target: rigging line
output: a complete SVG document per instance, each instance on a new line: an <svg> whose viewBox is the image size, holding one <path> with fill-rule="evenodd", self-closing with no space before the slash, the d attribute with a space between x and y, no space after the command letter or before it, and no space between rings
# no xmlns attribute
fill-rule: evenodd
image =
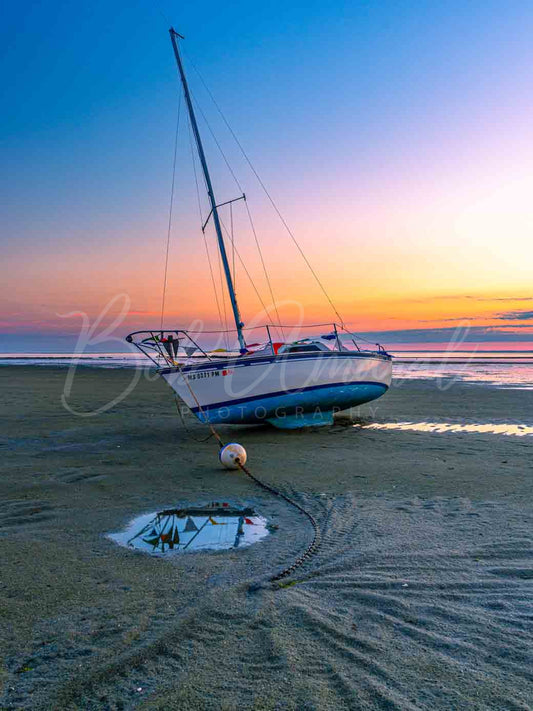
<svg viewBox="0 0 533 711"><path fill-rule="evenodd" d="M250 471L238 457L235 462L244 473L255 483L260 487L275 496L281 498L307 517L313 529L313 539L310 545L306 549L293 563L276 574L270 577L269 582L276 583L288 576L308 561L311 556L316 555L321 545L321 531L318 523L312 513L305 508L293 498L263 481L254 475ZM214 426L211 422L207 413L201 406L195 393L189 381L185 376L179 362L177 368L204 419L203 421L209 428L213 437L215 437L221 450L225 447L224 442ZM185 549L191 542L190 540Z"/></svg>
<svg viewBox="0 0 533 711"><path fill-rule="evenodd" d="M221 329L224 328L224 323L220 306L217 289L216 288L216 283L212 266L207 240L205 233L203 233L203 240L209 266L210 274L216 302L219 320L220 325Z"/></svg>
<svg viewBox="0 0 533 711"><path fill-rule="evenodd" d="M283 330L276 300L273 291L271 283L264 259L255 227L247 201L245 200L245 205L259 255L268 287L273 306L275 310L279 328L282 336L282 340L285 341L285 335Z"/></svg>
<svg viewBox="0 0 533 711"><path fill-rule="evenodd" d="M201 439L196 438L192 432L192 430L188 427L180 408L179 400L177 394L174 395L175 400L176 410L179 417L182 425L187 433L192 439L198 443L204 443L214 436L212 432L207 436ZM190 408L187 409L190 411Z"/></svg>
<svg viewBox="0 0 533 711"><path fill-rule="evenodd" d="M190 92L195 105L202 117L224 161L240 192L245 193L224 152L206 116L193 93ZM281 327L280 319L267 270L253 223L248 205L246 204L249 220L250 220L256 243L260 256L263 268L273 304L275 308L277 317ZM235 247L231 236L219 216L220 221L229 237L242 265L245 269L247 275L266 314L268 311L243 261ZM206 87L217 109L226 123L225 119L209 91ZM191 60L189 60L197 72L205 87L205 83L194 66Z"/></svg>
<svg viewBox="0 0 533 711"><path fill-rule="evenodd" d="M306 256L280 211L265 185L256 170L247 154L210 90L199 71L189 57L190 62L211 99L217 110L240 150L242 154L271 204L306 264L340 322L343 326L344 321L333 303L321 281ZM228 167L238 185L241 190L237 179L229 165Z"/></svg>
<svg viewBox="0 0 533 711"><path fill-rule="evenodd" d="M156 2L157 8L159 12L167 26L171 26L172 23L170 21L168 17L164 11L163 12L162 3L160 2Z"/></svg>
<svg viewBox="0 0 533 711"><path fill-rule="evenodd" d="M224 322L226 333L229 329L228 328L227 315L225 294L223 273L222 266L222 258L219 250L218 252L218 264L220 283L221 287L222 301L224 317Z"/></svg>
<svg viewBox="0 0 533 711"><path fill-rule="evenodd" d="M220 324L225 330L227 332L228 328L226 312L226 306L224 294L224 287L223 283L220 263L221 259L220 254L218 256L219 269L221 284L221 293L224 315L224 320L222 320L222 313L218 297L218 293L216 287L216 283L209 255L209 251L208 247L207 238L203 231L203 239L206 252L208 256L209 266L210 264L211 277L215 293ZM229 342L227 333L226 332L224 338L226 345L226 347L229 351Z"/></svg>
<svg viewBox="0 0 533 711"><path fill-rule="evenodd" d="M236 253L240 263L244 270L246 275L248 278L263 309L265 313L268 314L268 311L260 294L256 286L254 281L251 276L236 246L235 248L235 253ZM227 228L223 220L219 217L221 225L225 232L229 235Z"/></svg>
<svg viewBox="0 0 533 711"><path fill-rule="evenodd" d="M204 224L202 208L197 175L195 155L193 145L191 132L191 128L190 117L188 117L188 129L189 143L191 155L191 159L192 163L195 181L196 189L197 202L200 219L200 225Z"/></svg>
<svg viewBox="0 0 533 711"><path fill-rule="evenodd" d="M273 292L264 260L251 215L251 213L245 199L246 208L260 257L273 304L275 309L278 320L278 325L275 324L276 328L280 328L283 335L283 341L285 338ZM222 219L219 217L222 227L232 242L232 246L239 259L240 262L244 269L247 276L251 283L263 309L266 315L268 315L269 311L260 295L258 290L239 253L234 243L233 238Z"/></svg>
<svg viewBox="0 0 533 711"><path fill-rule="evenodd" d="M347 334L363 341L372 345L380 345L372 341L358 333L353 331L347 330L346 326L350 324L345 324L341 325L341 327Z"/></svg>
<svg viewBox="0 0 533 711"><path fill-rule="evenodd" d="M166 250L164 276L161 311L160 328L163 329L163 324L165 303L167 282L170 239L171 233L174 197L175 179L179 130L181 111L181 91L179 96L176 128L174 146L173 164L171 190L169 210Z"/></svg>
<svg viewBox="0 0 533 711"><path fill-rule="evenodd" d="M281 324L280 317L266 266L255 229L249 208L245 199L246 208L254 236L256 244L271 297L284 341L285 338ZM201 108L193 97L196 105L205 121L210 133L222 156L239 190L244 193L243 189L229 163ZM241 263L244 268L265 313L269 312L254 283L251 276L244 265L244 263L237 250L234 243L233 234L228 231L220 216L219 219L232 244L232 248L237 254ZM233 267L234 273L234 287L235 285L235 267ZM230 210L232 207L232 203L230 203Z"/></svg>
<svg viewBox="0 0 533 711"><path fill-rule="evenodd" d="M201 115L221 155L240 192L245 193L223 150L212 129L202 108L193 93L190 91L191 96L194 103ZM217 109L227 126L228 125L226 120L220 109L216 103L213 96L196 66L187 53L183 50L185 56L192 66Z"/></svg>
<svg viewBox="0 0 533 711"><path fill-rule="evenodd" d="M236 282L235 259L235 254L234 235L234 231L233 208L233 203L231 202L229 203L230 219L230 226L232 249L232 260L233 280L233 284L236 292Z"/></svg>
<svg viewBox="0 0 533 711"><path fill-rule="evenodd" d="M235 237L234 232L233 209L233 204L231 201L228 206L230 215L230 235L232 250L232 255L233 287L236 295L237 290L236 279L235 256Z"/></svg>
<svg viewBox="0 0 533 711"><path fill-rule="evenodd" d="M221 155L239 190L244 194L244 191L229 162L201 107L198 103L195 97L191 93L194 103L202 116L207 127ZM279 316L272 290L267 270L251 218L251 214L245 199L246 207L251 223L266 279L278 319L279 321ZM247 276L251 280L265 313L269 313L253 282L249 273L247 271ZM232 241L232 247L236 250L231 236L224 224L224 229L226 233ZM243 262L239 255L239 259L243 265ZM218 216L222 224L222 219Z"/></svg>
<svg viewBox="0 0 533 711"><path fill-rule="evenodd" d="M212 129L206 116L193 93L190 92L195 105L202 117L224 161L240 192L245 193L224 152L215 134ZM278 322L280 319L276 303L266 267L248 205L246 207L258 250L273 304L275 308ZM249 273L246 271L247 275L251 282L262 306L267 315L268 311L253 282ZM232 236L224 225L224 229L232 242L232 248L236 251ZM244 267L244 264L239 254L239 259ZM221 223L222 221L219 215Z"/></svg>
<svg viewBox="0 0 533 711"><path fill-rule="evenodd" d="M216 284L206 237L205 232L202 231L203 240L208 262L212 285L221 328L223 327L223 322ZM198 208L200 219L200 224L203 225L203 219L200 195L198 181L196 166L195 156L192 141L190 118L188 124L189 143L190 147L196 190Z"/></svg>
<svg viewBox="0 0 533 711"><path fill-rule="evenodd" d="M214 141L218 149L221 154L224 161L240 192L245 193L221 146L214 132L211 127L209 122L206 116L196 98L192 92L191 93L192 98L196 107L200 113L208 129L210 134Z"/></svg>

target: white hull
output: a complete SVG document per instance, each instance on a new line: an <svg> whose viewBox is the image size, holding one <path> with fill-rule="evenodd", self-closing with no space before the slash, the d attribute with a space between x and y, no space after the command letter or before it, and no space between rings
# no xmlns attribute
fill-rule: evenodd
<svg viewBox="0 0 533 711"><path fill-rule="evenodd" d="M325 353L304 353L257 357L249 356L204 362L197 364L165 368L160 372L170 386L195 414L202 420L208 419L214 423L244 424L270 422L276 426L290 428L331 422L333 413L380 397L390 386L392 371L391 359L389 355L372 352L329 352Z"/></svg>

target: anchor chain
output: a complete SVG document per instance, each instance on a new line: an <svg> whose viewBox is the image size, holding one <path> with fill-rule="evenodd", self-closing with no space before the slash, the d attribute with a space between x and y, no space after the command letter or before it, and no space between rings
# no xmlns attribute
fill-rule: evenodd
<svg viewBox="0 0 533 711"><path fill-rule="evenodd" d="M276 582L288 576L307 561L311 556L316 554L321 544L321 533L317 522L313 515L302 506L285 494L262 481L251 473L247 467L241 464L238 458L234 461L246 475L259 486L275 496L280 497L307 517L313 529L314 534L312 542L304 552L289 566L270 578L270 582Z"/></svg>
<svg viewBox="0 0 533 711"><path fill-rule="evenodd" d="M321 544L321 533L317 522L313 515L302 506L285 494L262 481L250 472L249 469L236 458L235 462L244 473L257 485L272 494L284 500L307 517L313 529L313 540L306 550L289 566L270 578L269 581L274 583L288 576L295 570L304 564L311 556L316 554ZM215 437L221 449L225 446L223 441L200 404L192 387L189 382L184 376L181 366L178 363L177 367L182 377L205 420L204 424L208 426L211 432L211 435Z"/></svg>

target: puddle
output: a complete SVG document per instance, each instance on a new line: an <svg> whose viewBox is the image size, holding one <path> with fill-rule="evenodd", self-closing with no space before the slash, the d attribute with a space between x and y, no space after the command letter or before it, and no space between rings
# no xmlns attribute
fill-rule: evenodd
<svg viewBox="0 0 533 711"><path fill-rule="evenodd" d="M142 515L130 522L123 531L108 534L108 538L120 545L142 551L157 556L193 551L222 550L248 546L264 538L269 532L269 526L266 519L257 515L251 507L237 507L227 503L216 502L208 505L169 509Z"/></svg>
<svg viewBox="0 0 533 711"><path fill-rule="evenodd" d="M533 427L524 425L510 424L462 424L421 422L417 423L409 422L399 422L395 423L376 423L364 425L364 429L387 430L407 430L421 432L431 432L444 433L448 432L457 433L482 433L497 434L517 436L533 436ZM353 425L359 428L360 425Z"/></svg>

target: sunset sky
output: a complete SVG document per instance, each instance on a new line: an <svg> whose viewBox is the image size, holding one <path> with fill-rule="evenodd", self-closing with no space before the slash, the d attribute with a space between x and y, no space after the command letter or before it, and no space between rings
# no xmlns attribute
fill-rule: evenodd
<svg viewBox="0 0 533 711"><path fill-rule="evenodd" d="M144 0L80 3L46 0L38 3L9 4L1 29L3 110L0 114L3 192L0 351L70 349L75 344L83 313L91 324L104 312L100 327L111 324L124 302L129 312L112 332L119 339L131 330L159 327L179 86L168 31L169 22L186 37L182 45L192 91L246 193L283 321L335 321L335 316L211 102L194 68L199 70L343 318L355 330L390 343L447 341L457 325L468 326L470 342L533 342L533 4L529 2L420 2L279 2L185 3ZM200 225L187 126L182 105L164 326L181 328L197 318L213 329L220 326ZM235 244L267 308L272 304L243 202L234 204ZM199 121L219 203L240 195L201 115ZM262 306L237 257L236 289L245 323L260 322ZM206 233L220 298L220 281L212 227ZM221 217L229 225L229 209L222 208ZM202 194L203 218L209 212Z"/></svg>

